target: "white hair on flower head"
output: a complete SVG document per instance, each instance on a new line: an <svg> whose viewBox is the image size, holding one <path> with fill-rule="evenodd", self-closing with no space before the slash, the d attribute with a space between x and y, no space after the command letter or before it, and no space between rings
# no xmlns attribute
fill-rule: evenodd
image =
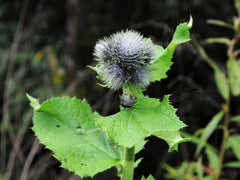
<svg viewBox="0 0 240 180"><path fill-rule="evenodd" d="M125 84L131 84L138 87L143 88L149 85L150 81L149 66L150 62L154 59L156 51L154 45L150 39L145 38L139 33L135 31L131 30L127 30L113 34L98 41L95 47L94 53L95 59L99 63L98 66L99 66L98 73L104 82L109 87L116 90L121 88Z"/></svg>

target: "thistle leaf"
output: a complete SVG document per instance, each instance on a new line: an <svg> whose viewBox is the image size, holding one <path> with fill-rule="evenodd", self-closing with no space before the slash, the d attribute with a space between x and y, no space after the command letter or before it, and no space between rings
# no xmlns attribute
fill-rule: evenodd
<svg viewBox="0 0 240 180"><path fill-rule="evenodd" d="M157 50L157 56L155 62L154 60L151 66L151 73L152 75L151 80L152 82L159 81L167 77L166 73L170 68L173 63L171 60L173 56L173 53L176 47L179 45L188 41L190 41L190 35L189 30L191 29L193 21L191 16L190 19L188 23L183 23L178 26L177 27L176 29L172 40L166 49L164 49L160 46L155 46Z"/></svg>
<svg viewBox="0 0 240 180"><path fill-rule="evenodd" d="M191 29L193 22L193 20L191 16L190 19L188 23L183 23L177 26L177 27L173 36L173 38L168 47L167 48L171 51L173 52L177 46L183 43L187 42L191 40L190 37L190 35L189 30Z"/></svg>
<svg viewBox="0 0 240 180"><path fill-rule="evenodd" d="M169 152L176 151L178 151L178 144L182 143L183 142L189 141L191 139L189 138L182 138L179 132L180 131L161 131L153 133L153 135L165 140L169 146Z"/></svg>
<svg viewBox="0 0 240 180"><path fill-rule="evenodd" d="M65 98L53 98L45 102L34 112L33 123L34 125L33 130L39 139L41 143L54 152L54 156L63 164L61 166L83 177L92 176L100 172L119 164L121 155L123 152L123 147L116 147L115 143L107 138L103 132L95 124L95 119L101 116L97 113L92 113L92 111L86 100L80 101L75 98L63 97Z"/></svg>
<svg viewBox="0 0 240 180"><path fill-rule="evenodd" d="M35 98L34 98L28 94L26 92L26 95L30 102L30 106L35 110L36 110L40 107L39 100Z"/></svg>
<svg viewBox="0 0 240 180"><path fill-rule="evenodd" d="M143 177L142 176L141 180L154 180L154 177L151 175L150 174L147 178Z"/></svg>
<svg viewBox="0 0 240 180"><path fill-rule="evenodd" d="M182 139L179 139L179 132L177 131L186 126L179 119L176 115L176 111L169 103L169 96L165 96L161 103L160 103L158 99L151 98L141 95L138 99L135 105L131 109L127 109L121 108L121 111L118 113L110 116L97 118L97 124L106 133L109 138L113 140L120 145L131 147L135 145L140 141L145 138L155 133L162 138L167 141L170 146L170 150L172 149L176 149L175 145L178 141L178 140L182 141ZM176 142L176 137L178 139Z"/></svg>

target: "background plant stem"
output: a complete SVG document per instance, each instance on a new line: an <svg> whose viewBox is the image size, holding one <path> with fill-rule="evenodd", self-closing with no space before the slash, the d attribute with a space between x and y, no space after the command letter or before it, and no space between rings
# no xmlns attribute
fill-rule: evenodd
<svg viewBox="0 0 240 180"><path fill-rule="evenodd" d="M230 86L229 88L229 93L228 98L223 108L225 113L225 116L223 130L223 137L221 146L219 154L220 163L219 165L219 169L216 176L216 180L219 180L223 167L224 156L226 147L226 143L229 136L229 130L230 114L229 116L230 108L230 100L231 95ZM228 59L231 60L237 60L237 54L233 51L235 51L235 47L237 42L239 38L240 26L240 17L238 16L234 21L235 33L234 37L231 41L230 45L228 49ZM239 9L238 12L239 14Z"/></svg>
<svg viewBox="0 0 240 180"><path fill-rule="evenodd" d="M133 178L134 162L134 155L135 147L133 147L129 148L125 147L124 152L124 157L123 168L123 172L121 178L121 180L132 180Z"/></svg>
<svg viewBox="0 0 240 180"><path fill-rule="evenodd" d="M224 156L226 147L226 143L229 136L229 128L228 130L230 119L229 113L230 107L230 93L229 96L223 108L225 113L224 123L223 130L223 135L222 142L219 154L219 158L220 160L219 165L219 169L216 176L216 180L219 180L221 173L221 172L223 168Z"/></svg>

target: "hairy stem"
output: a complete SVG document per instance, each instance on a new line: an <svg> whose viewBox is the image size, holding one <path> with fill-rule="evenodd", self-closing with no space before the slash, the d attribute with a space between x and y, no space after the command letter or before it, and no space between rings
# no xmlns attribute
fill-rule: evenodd
<svg viewBox="0 0 240 180"><path fill-rule="evenodd" d="M134 154L135 148L134 146L130 148L125 147L124 151L124 155L123 170L121 178L121 180L132 180L133 178L134 162Z"/></svg>

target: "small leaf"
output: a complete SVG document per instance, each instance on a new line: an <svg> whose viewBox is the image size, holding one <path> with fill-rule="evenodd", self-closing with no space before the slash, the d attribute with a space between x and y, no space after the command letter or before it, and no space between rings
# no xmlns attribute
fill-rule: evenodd
<svg viewBox="0 0 240 180"><path fill-rule="evenodd" d="M142 140L136 144L135 149L135 154L139 153L144 147L147 142L147 140Z"/></svg>
<svg viewBox="0 0 240 180"><path fill-rule="evenodd" d="M240 115L235 116L231 117L231 121L240 121Z"/></svg>
<svg viewBox="0 0 240 180"><path fill-rule="evenodd" d="M134 163L134 168L137 168L140 163L141 162L143 158L141 158L137 159Z"/></svg>
<svg viewBox="0 0 240 180"><path fill-rule="evenodd" d="M230 39L229 38L219 37L217 38L209 38L204 41L207 43L219 43L229 45L230 43Z"/></svg>
<svg viewBox="0 0 240 180"><path fill-rule="evenodd" d="M222 96L225 100L227 100L229 96L229 90L228 81L224 73L220 70L215 70L214 75L215 81L219 91Z"/></svg>
<svg viewBox="0 0 240 180"><path fill-rule="evenodd" d="M224 113L225 112L221 111L215 115L207 125L204 130L200 139L200 143L199 141L195 155L196 156L197 156L205 145L208 139L213 132L214 131L221 120L224 114Z"/></svg>
<svg viewBox="0 0 240 180"><path fill-rule="evenodd" d="M190 17L190 19L188 23L183 23L177 26L177 27L173 36L173 38L168 47L169 50L173 52L177 46L177 45L190 41L190 35L189 30L191 29L193 21L192 17Z"/></svg>
<svg viewBox="0 0 240 180"><path fill-rule="evenodd" d="M26 92L26 95L30 102L30 106L35 110L38 110L36 109L40 108L41 105L39 104L39 100L35 98L34 98L28 94Z"/></svg>
<svg viewBox="0 0 240 180"><path fill-rule="evenodd" d="M220 71L219 67L218 67L214 61L208 56L204 49L198 42L195 38L193 38L193 42L197 49L200 54L209 65L214 71Z"/></svg>
<svg viewBox="0 0 240 180"><path fill-rule="evenodd" d="M240 168L240 161L235 161L237 162L229 162L224 164L224 167L229 168Z"/></svg>
<svg viewBox="0 0 240 180"><path fill-rule="evenodd" d="M100 80L103 80L101 76L99 74L99 67L97 64L95 67L88 65L90 66L86 66L89 68L93 70L97 73L96 78ZM108 86L100 83L96 83L99 85L103 87L107 87Z"/></svg>
<svg viewBox="0 0 240 180"><path fill-rule="evenodd" d="M232 94L235 96L236 96L240 95L240 72L239 74L240 70L240 63L238 61L231 59L227 61L228 74L229 82L231 89Z"/></svg>
<svg viewBox="0 0 240 180"><path fill-rule="evenodd" d="M122 147L116 147L115 143L107 138L102 130L95 126L95 121L93 120L101 116L97 113L92 113L91 108L85 100L81 101L75 98L70 98L64 97L62 98L53 98L45 102L34 112L33 123L34 125L33 130L39 139L41 143L54 152L54 156L63 164L61 166L83 177L88 176L92 176L100 172L119 164L120 160L120 154L124 152Z"/></svg>
<svg viewBox="0 0 240 180"><path fill-rule="evenodd" d="M179 131L159 131L161 132L157 132L153 133L153 135L165 140L168 143L169 147L169 152L176 151L174 150L178 151L178 144L182 143L183 142L190 141L190 138L182 138L179 133Z"/></svg>
<svg viewBox="0 0 240 180"><path fill-rule="evenodd" d="M167 164L163 164L162 167L164 169L167 171L164 175L165 178L168 179L184 180L187 179L193 179L195 175L196 171L196 164L195 162L191 162L183 161L180 166L176 167L173 167Z"/></svg>
<svg viewBox="0 0 240 180"><path fill-rule="evenodd" d="M215 171L216 172L220 171L219 170L220 159L219 158L217 154L209 149L206 149L206 153L208 157L208 159L211 165Z"/></svg>
<svg viewBox="0 0 240 180"><path fill-rule="evenodd" d="M224 99L227 100L229 95L229 90L228 81L225 75L225 74L216 64L207 54L202 46L198 43L196 39L193 39L193 42L197 48L202 57L203 57L208 64L214 71L214 75L215 81L219 91Z"/></svg>
<svg viewBox="0 0 240 180"><path fill-rule="evenodd" d="M97 72L98 72L99 68L98 66L94 66L96 67L88 65L87 67Z"/></svg>
<svg viewBox="0 0 240 180"><path fill-rule="evenodd" d="M237 157L238 161L240 161L240 135L233 135L229 137L227 141L227 147L226 145L227 149L229 147L231 147L233 152L236 157Z"/></svg>
<svg viewBox="0 0 240 180"><path fill-rule="evenodd" d="M156 60L152 62L151 69L152 76L151 79L152 82L159 81L167 77L166 73L170 68L172 64L173 64L171 60L173 56L173 53L176 47L179 45L188 41L190 41L190 36L189 29L191 29L193 21L192 17L190 17L190 19L188 23L183 23L178 26L177 27L173 36L173 38L172 40L166 49L164 49L160 46L156 46L157 52Z"/></svg>
<svg viewBox="0 0 240 180"><path fill-rule="evenodd" d="M197 137L187 133L183 132L181 132L181 135L185 138L191 139L189 141L197 145L200 143L200 139ZM217 152L217 149L213 146L208 143L206 143L205 146L207 148L214 152Z"/></svg>
<svg viewBox="0 0 240 180"><path fill-rule="evenodd" d="M141 180L154 180L154 178L151 174L150 177L149 175L147 179L144 177L141 178Z"/></svg>
<svg viewBox="0 0 240 180"><path fill-rule="evenodd" d="M210 24L223 27L227 28L234 29L234 26L233 25L220 20L210 19L206 21L208 22L206 23Z"/></svg>
<svg viewBox="0 0 240 180"><path fill-rule="evenodd" d="M203 174L204 176L202 161L202 157L199 157L197 161L196 170L200 180L204 179L203 178Z"/></svg>
<svg viewBox="0 0 240 180"><path fill-rule="evenodd" d="M175 137L179 135L178 130L186 126L183 124L176 115L176 111L169 103L169 96L165 96L161 103L160 103L158 99L151 98L141 95L138 99L135 105L131 109L127 109L121 108L121 111L118 113L110 116L104 117L99 117L97 120L97 125L104 130L109 138L112 139L119 144L127 147L131 147L137 144L141 140L147 137L156 132L162 132L163 134L169 132L176 132L176 136L172 135L172 139L167 139L167 142L174 141Z"/></svg>

